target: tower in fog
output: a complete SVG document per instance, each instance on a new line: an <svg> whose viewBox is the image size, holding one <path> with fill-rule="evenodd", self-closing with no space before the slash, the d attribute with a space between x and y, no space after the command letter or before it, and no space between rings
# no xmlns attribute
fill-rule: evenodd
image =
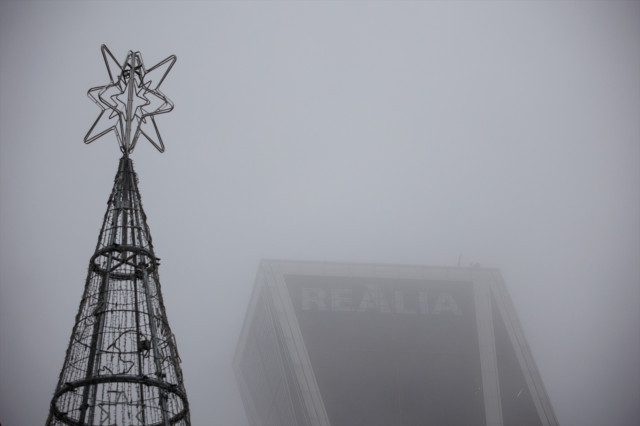
<svg viewBox="0 0 640 426"><path fill-rule="evenodd" d="M499 271L494 269L326 263L284 261L262 261L235 356L236 375L248 417L253 426L299 425L374 426L431 424L456 426L501 425L538 426L558 424Z"/></svg>
<svg viewBox="0 0 640 426"><path fill-rule="evenodd" d="M113 130L123 152L94 253L90 260L86 283L60 375L50 406L47 425L190 425L188 405L175 338L169 326L161 291L158 271L159 261L154 252L151 236L141 201L137 178L130 156L140 136L152 143L161 153L164 147L153 115L171 111L173 104L158 88L177 59L173 55L151 68L145 68L139 52L129 52L122 65L103 44L102 52L111 82L107 85L89 89L89 95L102 111L85 138L87 144Z"/></svg>

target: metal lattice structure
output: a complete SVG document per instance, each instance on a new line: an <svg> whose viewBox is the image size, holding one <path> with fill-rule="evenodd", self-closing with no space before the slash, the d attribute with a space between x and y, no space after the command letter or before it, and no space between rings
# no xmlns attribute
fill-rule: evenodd
<svg viewBox="0 0 640 426"><path fill-rule="evenodd" d="M173 55L150 70L171 62L162 75L145 70L139 53L129 52L123 66L117 62L105 46L101 46L112 82L108 85L91 89L88 94L103 110L84 141L88 143L114 129L123 153L94 254L91 258L84 291L60 376L51 404L47 425L190 425L189 411L175 338L169 326L162 297L158 273L159 259L155 255L138 187L138 181L129 155L133 150L138 135L144 134L160 151L164 149L153 117L155 113L168 112L173 106L157 89L176 59ZM162 101L159 107L148 108L154 102L133 102L136 96L145 101L155 96ZM151 122L154 135L146 133L143 128ZM146 77L159 76L157 83ZM115 62L110 68L107 55ZM125 93L127 103L118 98ZM120 73L114 74L114 65L118 67ZM137 127L132 126L137 119Z"/></svg>

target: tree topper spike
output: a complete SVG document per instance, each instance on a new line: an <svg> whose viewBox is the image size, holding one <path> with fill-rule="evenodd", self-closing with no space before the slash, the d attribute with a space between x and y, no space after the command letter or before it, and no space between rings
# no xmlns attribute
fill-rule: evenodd
<svg viewBox="0 0 640 426"><path fill-rule="evenodd" d="M174 104L158 89L178 58L173 54L147 70L144 65L140 52L129 51L121 65L104 43L101 50L110 80L110 84L90 88L87 94L101 110L100 114L84 138L84 142L88 144L112 131L114 131L122 152L127 155L133 151L140 135L144 136L159 152L164 152L165 148L155 120L155 115L171 112Z"/></svg>

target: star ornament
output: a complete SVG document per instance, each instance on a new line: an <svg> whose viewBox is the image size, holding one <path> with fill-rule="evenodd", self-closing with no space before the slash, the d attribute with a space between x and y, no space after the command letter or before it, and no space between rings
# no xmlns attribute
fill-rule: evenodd
<svg viewBox="0 0 640 426"><path fill-rule="evenodd" d="M131 153L141 135L145 138L160 152L164 152L165 148L155 120L156 115L170 112L175 105L158 89L173 66L177 58L174 54L148 69L144 65L140 52L129 51L122 65L117 61L106 45L102 45L101 49L110 80L109 84L92 88L87 93L101 110L100 114L84 138L84 142L88 144L113 131L119 143L121 151L126 154Z"/></svg>

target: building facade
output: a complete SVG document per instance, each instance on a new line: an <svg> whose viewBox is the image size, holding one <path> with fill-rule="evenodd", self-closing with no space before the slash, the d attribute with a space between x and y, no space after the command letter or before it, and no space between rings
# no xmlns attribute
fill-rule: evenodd
<svg viewBox="0 0 640 426"><path fill-rule="evenodd" d="M322 425L344 426L473 425L497 426L502 425L535 426L557 425L556 419L499 271L494 269L351 264L268 260L261 263L234 361L237 378L249 420L253 426Z"/></svg>

